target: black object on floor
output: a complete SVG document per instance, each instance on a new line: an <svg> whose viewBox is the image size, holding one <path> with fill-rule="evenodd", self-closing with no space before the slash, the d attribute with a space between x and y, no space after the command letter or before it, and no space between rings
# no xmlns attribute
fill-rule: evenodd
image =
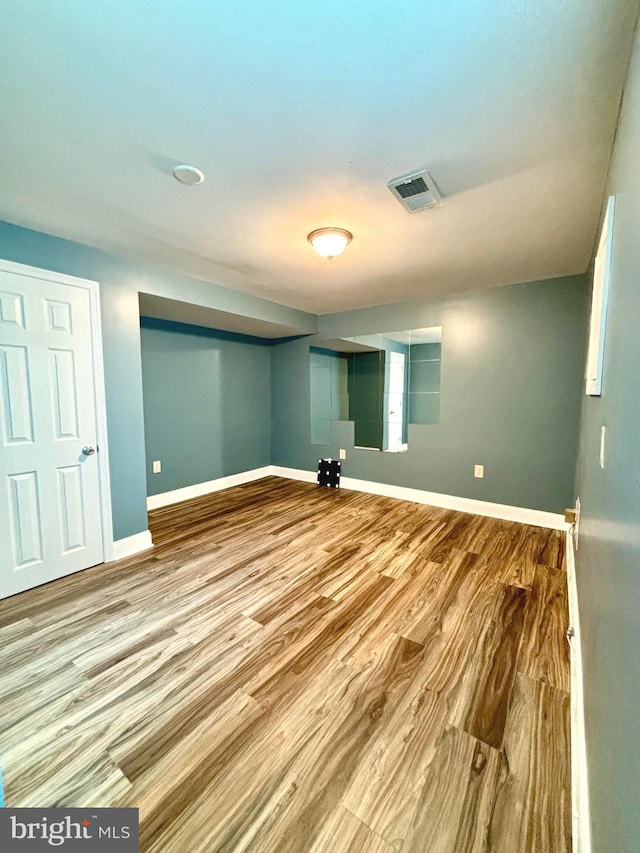
<svg viewBox="0 0 640 853"><path fill-rule="evenodd" d="M341 461L330 459L319 459L318 464L317 483L322 486L327 486L335 488L339 488L340 484L340 477Z"/></svg>

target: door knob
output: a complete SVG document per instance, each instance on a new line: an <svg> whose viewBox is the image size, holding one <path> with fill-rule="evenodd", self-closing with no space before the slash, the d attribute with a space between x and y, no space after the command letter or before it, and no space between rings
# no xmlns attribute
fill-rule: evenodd
<svg viewBox="0 0 640 853"><path fill-rule="evenodd" d="M82 453L86 456L90 456L94 454L96 449L92 446L86 446L82 448Z"/></svg>

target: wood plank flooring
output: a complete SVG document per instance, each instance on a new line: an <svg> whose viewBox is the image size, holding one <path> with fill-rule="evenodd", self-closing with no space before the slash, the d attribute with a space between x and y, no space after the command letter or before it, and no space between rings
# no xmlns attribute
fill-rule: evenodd
<svg viewBox="0 0 640 853"><path fill-rule="evenodd" d="M563 533L358 493L323 488L277 478L265 479L150 513L154 550L63 579L0 603L0 752L7 806L139 806L142 851L170 853L308 853L420 853L567 853L571 849L567 604Z"/></svg>

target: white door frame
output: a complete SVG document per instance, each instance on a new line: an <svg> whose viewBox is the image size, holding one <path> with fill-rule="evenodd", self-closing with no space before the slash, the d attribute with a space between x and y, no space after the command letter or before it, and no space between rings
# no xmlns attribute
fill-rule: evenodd
<svg viewBox="0 0 640 853"><path fill-rule="evenodd" d="M84 289L89 292L90 304L91 330L93 357L93 379L95 395L97 442L99 449L97 457L102 528L103 558L105 563L113 560L113 542L112 512L109 470L109 461L104 374L100 304L100 286L98 282L0 259L0 270L22 276L60 283Z"/></svg>
<svg viewBox="0 0 640 853"><path fill-rule="evenodd" d="M386 421L386 437L384 450L392 452L399 452L406 449L406 444L403 444L402 439L405 406L406 362L407 357L405 353L390 351L389 356L388 373L389 387L385 389L385 410L384 417ZM391 420L391 405L392 393L394 396L399 395L401 403L401 421ZM398 367L401 362L402 366L402 385L399 391L392 383L392 378L394 374L393 367ZM400 430L398 442L392 443L390 436L392 429L392 423L394 431L399 422Z"/></svg>

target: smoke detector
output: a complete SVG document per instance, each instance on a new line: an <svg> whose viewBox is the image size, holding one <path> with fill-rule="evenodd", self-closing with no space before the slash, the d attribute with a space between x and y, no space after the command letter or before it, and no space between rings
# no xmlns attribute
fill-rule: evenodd
<svg viewBox="0 0 640 853"><path fill-rule="evenodd" d="M413 213L442 205L441 198L433 180L426 170L421 170L392 179L386 184L389 189L407 211Z"/></svg>
<svg viewBox="0 0 640 853"><path fill-rule="evenodd" d="M180 182L187 185L197 185L203 182L205 177L203 172L199 169L193 166L184 164L176 165L172 172L173 176Z"/></svg>

